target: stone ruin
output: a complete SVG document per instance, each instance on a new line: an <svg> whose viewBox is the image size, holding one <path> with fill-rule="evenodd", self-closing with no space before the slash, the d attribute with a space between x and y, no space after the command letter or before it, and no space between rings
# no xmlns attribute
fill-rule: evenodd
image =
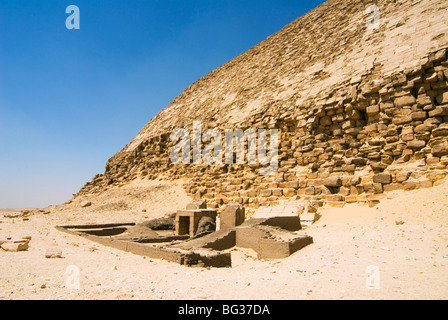
<svg viewBox="0 0 448 320"><path fill-rule="evenodd" d="M157 219L138 224L133 223L113 224L57 226L58 230L83 237L101 244L128 252L157 259L162 259L188 266L213 267L232 267L230 249L235 247L252 249L256 252L259 259L279 259L286 258L313 242L313 238L301 232L302 227L300 213L304 212L303 208L295 204L259 210L254 218L246 220L245 209L242 205L233 204L223 207L219 215L219 224L217 224L218 210L205 209L205 203L200 204L196 202L187 206L187 210L180 210L176 213L161 219ZM304 215L305 221L309 222L309 215Z"/></svg>

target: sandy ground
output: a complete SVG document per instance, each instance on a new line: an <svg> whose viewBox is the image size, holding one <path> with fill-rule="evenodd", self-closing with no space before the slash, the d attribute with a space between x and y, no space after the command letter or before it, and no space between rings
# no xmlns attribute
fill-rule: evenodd
<svg viewBox="0 0 448 320"><path fill-rule="evenodd" d="M6 252L0 249L0 299L184 299L245 300L264 299L268 300L299 299L448 299L448 287L448 185L448 181L438 187L407 192L399 191L389 194L375 209L355 204L340 208L320 208L321 220L305 230L314 238L314 243L286 259L273 261L259 261L250 250L232 249L233 268L220 269L189 268L161 260L146 258L103 246L79 237L66 234L55 230L56 225L99 222L129 222L145 220L152 215L150 206L146 212L116 212L107 215L90 211L50 210L50 214L36 213L24 219L20 216L11 218L12 210L0 210L0 238L32 236L29 249L22 252ZM63 250L63 259L45 259L45 251L51 246L57 246ZM73 288L72 281L76 275L79 270L79 288Z"/></svg>

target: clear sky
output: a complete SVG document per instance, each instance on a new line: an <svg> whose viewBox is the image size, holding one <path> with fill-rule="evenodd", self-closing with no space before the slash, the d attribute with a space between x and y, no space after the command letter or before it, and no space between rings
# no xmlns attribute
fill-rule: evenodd
<svg viewBox="0 0 448 320"><path fill-rule="evenodd" d="M191 83L250 48L305 13L318 6L322 0L91 0L0 0L0 208L42 207L65 202L97 173L103 173L107 160L126 145L150 119L163 109ZM65 12L68 5L76 5L80 11L80 30L66 29L66 19L70 16Z"/></svg>

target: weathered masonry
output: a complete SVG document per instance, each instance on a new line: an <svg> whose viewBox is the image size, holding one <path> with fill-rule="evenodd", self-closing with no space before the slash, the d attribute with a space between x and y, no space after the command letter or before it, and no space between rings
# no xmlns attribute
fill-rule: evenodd
<svg viewBox="0 0 448 320"><path fill-rule="evenodd" d="M172 179L186 178L185 189L193 198L205 200L210 208L218 208L225 204L236 203L253 210L261 206L277 205L281 200L296 198L309 201L314 205L343 206L347 203L376 203L384 192L400 189L408 190L431 187L446 178L448 161L448 63L447 59L448 37L448 2L441 0L410 1L386 0L377 3L381 16L378 29L370 30L365 26L367 4L363 1L329 0L249 50L194 83L146 125L124 149L109 160L104 173L96 176L80 190L77 196L87 196L101 193L109 188L126 184L135 179ZM203 130L213 128L222 131L223 137L225 129L279 129L279 165L277 173L267 176L261 175L259 165L174 165L170 160L170 151L174 146L169 135L177 128L191 130L194 121L202 122Z"/></svg>
<svg viewBox="0 0 448 320"><path fill-rule="evenodd" d="M245 208L238 205L230 205L223 209L224 214L220 230L208 230L202 233L200 221L205 218L213 220L215 227L217 214L216 210L201 209L179 210L176 215L150 221L138 225L134 223L114 224L58 226L58 230L83 237L104 245L128 252L157 259L161 259L187 266L212 267L232 267L231 254L228 250L236 246L242 248L251 248L257 253L259 259L283 259L313 243L312 237L302 233L296 233L302 229L299 214L284 216L275 214L270 217L245 220ZM183 225L182 217L191 219L188 224Z"/></svg>

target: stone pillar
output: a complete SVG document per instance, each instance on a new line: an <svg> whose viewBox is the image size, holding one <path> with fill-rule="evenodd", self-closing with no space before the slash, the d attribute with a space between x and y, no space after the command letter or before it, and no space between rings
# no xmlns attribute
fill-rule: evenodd
<svg viewBox="0 0 448 320"><path fill-rule="evenodd" d="M220 229L231 229L242 224L245 220L245 208L239 205L235 204L231 204L223 207L221 212L220 219Z"/></svg>

